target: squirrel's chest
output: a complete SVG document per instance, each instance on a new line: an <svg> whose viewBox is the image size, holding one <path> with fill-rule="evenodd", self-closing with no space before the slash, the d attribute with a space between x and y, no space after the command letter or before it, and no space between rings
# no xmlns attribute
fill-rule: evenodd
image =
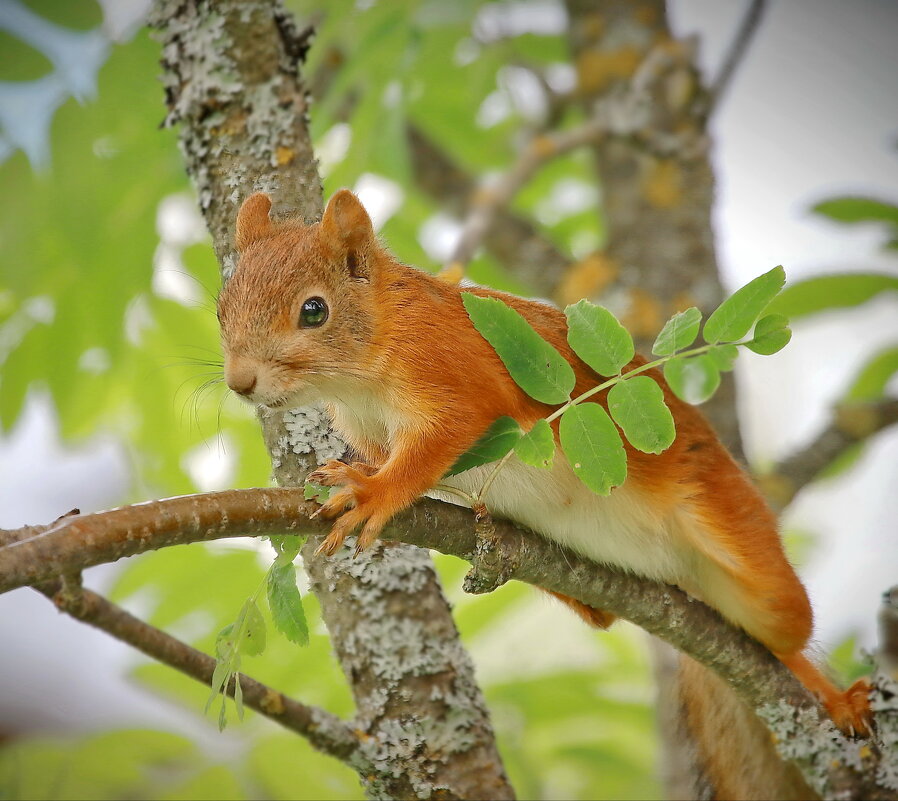
<svg viewBox="0 0 898 801"><path fill-rule="evenodd" d="M381 461L389 452L398 431L408 424L406 417L392 402L387 393L365 386L347 388L346 392L334 392L328 399L327 405L337 432L357 451L372 461Z"/></svg>

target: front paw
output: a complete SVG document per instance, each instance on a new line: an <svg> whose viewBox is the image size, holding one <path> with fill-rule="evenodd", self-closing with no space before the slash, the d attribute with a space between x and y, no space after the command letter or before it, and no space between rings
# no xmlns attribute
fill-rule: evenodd
<svg viewBox="0 0 898 801"><path fill-rule="evenodd" d="M308 481L331 487L344 485L360 487L376 469L365 464L357 462L350 465L337 460L331 460L308 475Z"/></svg>
<svg viewBox="0 0 898 801"><path fill-rule="evenodd" d="M322 553L331 556L341 548L347 536L351 535L358 527L362 527L358 537L355 554L371 546L377 539L380 532L389 518L377 509L373 503L365 503L356 505L341 514L334 524L331 531L318 548L316 554ZM337 506L343 505L344 510L352 501L343 496L345 489L338 494ZM328 503L335 499L331 498Z"/></svg>

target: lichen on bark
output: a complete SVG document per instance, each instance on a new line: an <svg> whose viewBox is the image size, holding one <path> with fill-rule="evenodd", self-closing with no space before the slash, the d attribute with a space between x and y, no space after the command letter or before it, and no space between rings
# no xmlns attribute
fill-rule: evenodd
<svg viewBox="0 0 898 801"><path fill-rule="evenodd" d="M359 706L358 720L365 733L371 758L380 769L359 771L366 790L372 797L416 798L511 797L483 701L427 554L411 546L379 548L355 564L341 558L325 563L309 544L302 554L335 646ZM152 18L161 43L168 114L164 124L179 126L179 142L226 280L236 266L233 225L240 202L255 190L271 195L275 216L289 215L312 221L321 218L323 193L307 125L308 95L299 71L311 34L299 31L278 0L158 0ZM323 448L339 446L314 429L322 422L299 412L285 428L283 415L260 415L277 482L286 486L301 485ZM350 626L342 613L351 606L358 614Z"/></svg>

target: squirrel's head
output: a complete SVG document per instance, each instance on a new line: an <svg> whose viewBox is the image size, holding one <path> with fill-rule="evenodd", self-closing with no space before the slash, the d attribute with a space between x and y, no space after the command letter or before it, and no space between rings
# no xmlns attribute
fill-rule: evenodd
<svg viewBox="0 0 898 801"><path fill-rule="evenodd" d="M294 220L272 221L269 216L272 201L263 193L252 194L241 206L236 223L237 268L220 293L217 304L224 352L224 373L228 387L252 402L275 407L311 403L351 379L365 379L365 366L375 329L373 286L387 253L379 247L369 216L356 196L347 190L340 190L330 199L320 223L309 225Z"/></svg>

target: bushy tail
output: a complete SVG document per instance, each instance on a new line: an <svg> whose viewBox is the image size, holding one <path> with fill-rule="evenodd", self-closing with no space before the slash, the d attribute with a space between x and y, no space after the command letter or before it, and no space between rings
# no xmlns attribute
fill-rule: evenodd
<svg viewBox="0 0 898 801"><path fill-rule="evenodd" d="M688 771L680 770L675 798L736 799L782 799L788 801L820 798L806 783L795 765L782 760L777 753L769 730L748 706L742 702L722 679L699 663L682 654L676 654L677 668L671 679L673 687L669 688L677 730L666 734L677 738L676 747L680 753L689 753L691 764Z"/></svg>

